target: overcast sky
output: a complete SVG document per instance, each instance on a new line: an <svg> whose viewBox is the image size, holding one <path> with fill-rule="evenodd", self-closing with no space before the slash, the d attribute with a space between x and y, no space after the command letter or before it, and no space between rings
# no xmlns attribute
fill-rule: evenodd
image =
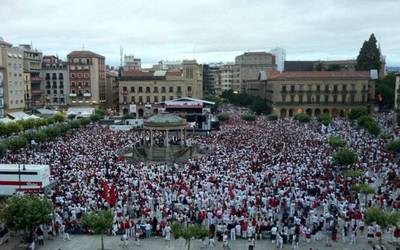
<svg viewBox="0 0 400 250"><path fill-rule="evenodd" d="M375 33L389 66L400 66L400 0L247 0L153 0L149 1L129 0L104 1L100 0L0 0L0 34L5 40L14 44L31 43L46 54L56 54L64 58L69 51L85 48L106 56L106 64L119 65L120 45L126 54L133 54L142 59L142 64L148 65L164 59L172 60L196 58L200 63L234 61L234 57L245 51L267 51L278 46L286 49L288 60L346 59L356 57L363 42L371 33Z"/></svg>

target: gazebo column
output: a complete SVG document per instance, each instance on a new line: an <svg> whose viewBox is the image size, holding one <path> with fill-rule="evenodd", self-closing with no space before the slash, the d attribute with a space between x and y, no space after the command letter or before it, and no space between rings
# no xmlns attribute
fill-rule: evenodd
<svg viewBox="0 0 400 250"><path fill-rule="evenodd" d="M150 131L150 146L153 147L153 132L151 128Z"/></svg>
<svg viewBox="0 0 400 250"><path fill-rule="evenodd" d="M168 130L167 128L165 135L165 146L168 147L169 147L169 141L168 138L169 140L168 135Z"/></svg>
<svg viewBox="0 0 400 250"><path fill-rule="evenodd" d="M180 135L181 145L184 146L183 130L184 129L180 129Z"/></svg>

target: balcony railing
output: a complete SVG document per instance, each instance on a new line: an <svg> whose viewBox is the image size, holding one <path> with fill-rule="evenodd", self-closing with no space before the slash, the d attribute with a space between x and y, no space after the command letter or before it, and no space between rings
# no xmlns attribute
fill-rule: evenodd
<svg viewBox="0 0 400 250"><path fill-rule="evenodd" d="M86 97L91 97L91 93L84 93L83 96Z"/></svg>

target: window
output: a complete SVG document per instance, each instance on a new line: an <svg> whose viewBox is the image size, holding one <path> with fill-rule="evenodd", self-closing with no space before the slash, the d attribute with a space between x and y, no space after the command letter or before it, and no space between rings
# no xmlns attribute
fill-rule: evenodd
<svg viewBox="0 0 400 250"><path fill-rule="evenodd" d="M71 82L71 86L74 87L76 86L76 83L75 82Z"/></svg>
<svg viewBox="0 0 400 250"><path fill-rule="evenodd" d="M60 94L64 94L64 91L62 90L60 90Z"/></svg>
<svg viewBox="0 0 400 250"><path fill-rule="evenodd" d="M53 81L52 88L57 88L57 82L55 81Z"/></svg>
<svg viewBox="0 0 400 250"><path fill-rule="evenodd" d="M134 103L135 103L135 96L131 96L131 102Z"/></svg>
<svg viewBox="0 0 400 250"><path fill-rule="evenodd" d="M150 96L146 96L146 103L150 103L151 101L150 100Z"/></svg>
<svg viewBox="0 0 400 250"><path fill-rule="evenodd" d="M52 79L57 79L57 74L56 73L52 73Z"/></svg>
<svg viewBox="0 0 400 250"><path fill-rule="evenodd" d="M51 93L51 91L49 90L47 90L47 94L50 95Z"/></svg>
<svg viewBox="0 0 400 250"><path fill-rule="evenodd" d="M293 85L290 86L291 92L294 92L295 90L295 86Z"/></svg>
<svg viewBox="0 0 400 250"><path fill-rule="evenodd" d="M50 80L50 73L46 73L46 80Z"/></svg>
<svg viewBox="0 0 400 250"><path fill-rule="evenodd" d="M329 92L329 85L325 85L325 92Z"/></svg>
<svg viewBox="0 0 400 250"><path fill-rule="evenodd" d="M296 96L292 95L290 97L290 102L294 102L295 97Z"/></svg>
<svg viewBox="0 0 400 250"><path fill-rule="evenodd" d="M57 94L57 90L53 90L53 94Z"/></svg>
<svg viewBox="0 0 400 250"><path fill-rule="evenodd" d="M58 102L58 98L53 98L53 102L56 103Z"/></svg>
<svg viewBox="0 0 400 250"><path fill-rule="evenodd" d="M174 91L173 88L174 90L173 86L171 86L169 88L169 92L171 93Z"/></svg>
<svg viewBox="0 0 400 250"><path fill-rule="evenodd" d="M346 101L346 94L343 94L342 97L342 102L345 103Z"/></svg>
<svg viewBox="0 0 400 250"><path fill-rule="evenodd" d="M126 90L127 92L127 87L125 85L123 88L124 93Z"/></svg>
<svg viewBox="0 0 400 250"><path fill-rule="evenodd" d="M154 96L154 102L157 103L158 103L158 96Z"/></svg>
<svg viewBox="0 0 400 250"><path fill-rule="evenodd" d="M337 103L337 95L333 95L333 103Z"/></svg>
<svg viewBox="0 0 400 250"><path fill-rule="evenodd" d="M60 81L59 86L59 88L64 88L63 81Z"/></svg>
<svg viewBox="0 0 400 250"><path fill-rule="evenodd" d="M303 101L303 95L299 95L299 103L302 103Z"/></svg>
<svg viewBox="0 0 400 250"><path fill-rule="evenodd" d="M346 85L342 85L342 90L345 91L347 90L347 86Z"/></svg>
<svg viewBox="0 0 400 250"><path fill-rule="evenodd" d="M319 103L320 103L320 95L316 95L316 102Z"/></svg>
<svg viewBox="0 0 400 250"><path fill-rule="evenodd" d="M282 102L286 102L286 95L282 95Z"/></svg>
<svg viewBox="0 0 400 250"><path fill-rule="evenodd" d="M139 103L143 103L143 97L141 96L139 96Z"/></svg>
<svg viewBox="0 0 400 250"><path fill-rule="evenodd" d="M146 87L146 93L150 93L150 87Z"/></svg>
<svg viewBox="0 0 400 250"><path fill-rule="evenodd" d="M138 92L141 93L143 92L143 88L141 87L142 86L138 87Z"/></svg>
<svg viewBox="0 0 400 250"><path fill-rule="evenodd" d="M127 103L127 96L123 96L123 103Z"/></svg>
<svg viewBox="0 0 400 250"><path fill-rule="evenodd" d="M169 96L169 100L173 100L174 99L173 96Z"/></svg>
<svg viewBox="0 0 400 250"><path fill-rule="evenodd" d="M61 73L59 73L59 79L62 80L63 80L63 74Z"/></svg>
<svg viewBox="0 0 400 250"><path fill-rule="evenodd" d="M135 87L131 87L130 90L130 92L134 93L135 91Z"/></svg>
<svg viewBox="0 0 400 250"><path fill-rule="evenodd" d="M338 90L338 86L336 85L334 85L334 91L337 92Z"/></svg>
<svg viewBox="0 0 400 250"><path fill-rule="evenodd" d="M355 95L353 94L351 94L350 99L351 99L350 102L353 103L355 102Z"/></svg>
<svg viewBox="0 0 400 250"><path fill-rule="evenodd" d="M181 90L181 86L178 86L177 88L177 92L183 92Z"/></svg>
<svg viewBox="0 0 400 250"><path fill-rule="evenodd" d="M164 96L162 96L162 100L163 102L166 101L166 97Z"/></svg>
<svg viewBox="0 0 400 250"><path fill-rule="evenodd" d="M158 93L158 87L154 87L153 90L154 93Z"/></svg>
<svg viewBox="0 0 400 250"><path fill-rule="evenodd" d="M166 88L164 87L165 86L161 87L161 92L164 93L166 92Z"/></svg>
<svg viewBox="0 0 400 250"><path fill-rule="evenodd" d="M286 92L286 85L283 85L281 88L282 93L283 92Z"/></svg>
<svg viewBox="0 0 400 250"><path fill-rule="evenodd" d="M329 102L329 95L325 95L325 102Z"/></svg>
<svg viewBox="0 0 400 250"><path fill-rule="evenodd" d="M85 87L89 87L89 82L85 82Z"/></svg>
<svg viewBox="0 0 400 250"><path fill-rule="evenodd" d="M188 86L187 88L187 92L190 93L192 92L192 86Z"/></svg>

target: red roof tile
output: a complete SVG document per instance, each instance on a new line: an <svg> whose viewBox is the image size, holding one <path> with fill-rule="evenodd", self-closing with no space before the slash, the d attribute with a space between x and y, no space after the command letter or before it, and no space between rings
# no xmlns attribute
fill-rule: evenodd
<svg viewBox="0 0 400 250"><path fill-rule="evenodd" d="M148 71L134 70L130 70L128 71L123 71L122 74L124 76L141 77L144 76L153 76L154 72L152 71Z"/></svg>

